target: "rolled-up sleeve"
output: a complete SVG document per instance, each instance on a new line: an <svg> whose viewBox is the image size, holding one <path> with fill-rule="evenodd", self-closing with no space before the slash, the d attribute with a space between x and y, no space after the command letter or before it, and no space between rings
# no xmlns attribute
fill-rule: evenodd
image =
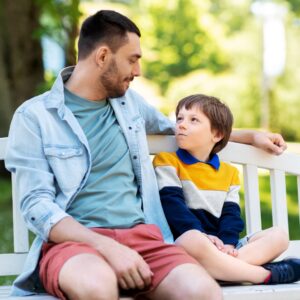
<svg viewBox="0 0 300 300"><path fill-rule="evenodd" d="M67 213L63 211L55 201L57 192L55 186L55 179L44 153L41 135L38 123L33 116L25 112L21 107L15 114L11 124L9 135L7 151L5 159L6 168L12 173L15 178L14 184L15 196L15 200L18 204L25 221L29 229L46 241L48 240L49 233L51 229L55 224L68 215Z"/></svg>

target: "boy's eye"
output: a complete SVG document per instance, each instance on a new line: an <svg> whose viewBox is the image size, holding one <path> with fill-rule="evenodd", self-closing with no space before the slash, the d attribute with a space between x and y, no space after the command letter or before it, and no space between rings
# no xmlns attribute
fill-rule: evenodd
<svg viewBox="0 0 300 300"><path fill-rule="evenodd" d="M182 117L177 117L176 122L177 120L177 122L182 120Z"/></svg>
<svg viewBox="0 0 300 300"><path fill-rule="evenodd" d="M198 119L193 117L191 120L191 121L195 122L193 121L198 121Z"/></svg>

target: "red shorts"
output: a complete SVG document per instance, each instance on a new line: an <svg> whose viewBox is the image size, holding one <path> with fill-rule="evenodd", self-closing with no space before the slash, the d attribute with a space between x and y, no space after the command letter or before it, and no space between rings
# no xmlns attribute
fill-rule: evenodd
<svg viewBox="0 0 300 300"><path fill-rule="evenodd" d="M149 224L141 224L129 229L115 229L93 228L91 229L98 233L112 238L120 243L129 247L137 251L143 258L149 266L153 273L152 282L149 291L155 289L170 271L179 265L188 263L197 264L196 260L191 257L182 249L176 246L164 243L162 235L159 228L155 225ZM59 243L61 244L48 243L44 243L42 250L42 257L40 261L40 268L39 275L46 291L50 294L62 299L67 299L59 287L58 280L60 271L65 262L70 258L79 254L86 253L90 253L101 256L95 249L84 243L70 242Z"/></svg>

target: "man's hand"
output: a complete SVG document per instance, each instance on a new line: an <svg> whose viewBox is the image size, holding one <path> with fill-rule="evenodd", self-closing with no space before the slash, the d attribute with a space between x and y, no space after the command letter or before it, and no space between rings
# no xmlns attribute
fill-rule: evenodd
<svg viewBox="0 0 300 300"><path fill-rule="evenodd" d="M253 140L253 145L266 151L272 154L278 155L282 154L287 147L287 146L283 138L280 134L265 132L258 132L258 131L254 133Z"/></svg>
<svg viewBox="0 0 300 300"><path fill-rule="evenodd" d="M111 267L112 267L116 274L118 282L121 288L126 289L143 289L147 287L151 284L153 274L148 265L140 255L136 251L129 248L111 239L108 251L102 251L102 254Z"/></svg>
<svg viewBox="0 0 300 300"><path fill-rule="evenodd" d="M238 255L238 250L236 249L235 248L233 245L225 244L222 250L222 252L223 252L234 257L237 257Z"/></svg>
<svg viewBox="0 0 300 300"><path fill-rule="evenodd" d="M211 235L207 235L208 239L221 251L223 250L224 245L222 241L223 240L220 240L217 236Z"/></svg>

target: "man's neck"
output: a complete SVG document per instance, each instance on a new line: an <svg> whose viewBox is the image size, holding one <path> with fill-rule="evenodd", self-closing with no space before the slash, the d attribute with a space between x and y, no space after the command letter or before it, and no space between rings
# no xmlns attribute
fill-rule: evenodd
<svg viewBox="0 0 300 300"><path fill-rule="evenodd" d="M98 101L106 98L106 93L104 92L99 79L97 81L97 76L92 73L96 71L89 68L87 64L82 64L79 62L75 67L73 72L70 77L65 84L65 87L71 92L85 99L92 101Z"/></svg>

